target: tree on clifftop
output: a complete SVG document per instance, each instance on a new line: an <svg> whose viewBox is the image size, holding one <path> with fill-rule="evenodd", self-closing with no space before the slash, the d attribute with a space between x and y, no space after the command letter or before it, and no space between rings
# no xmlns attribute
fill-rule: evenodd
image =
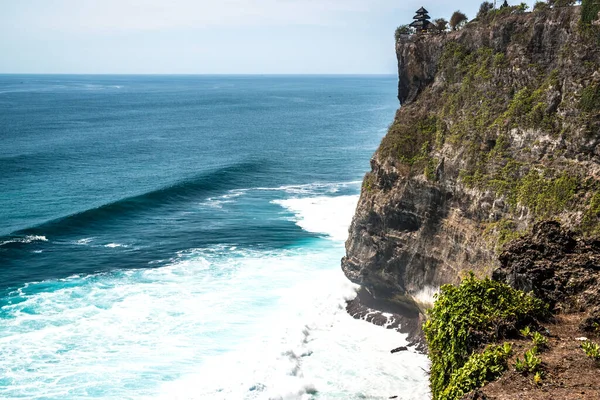
<svg viewBox="0 0 600 400"><path fill-rule="evenodd" d="M463 26L465 25L468 20L467 16L463 13L457 10L452 15L450 19L449 24L452 30L454 31L459 29Z"/></svg>
<svg viewBox="0 0 600 400"><path fill-rule="evenodd" d="M448 26L448 21L443 18L438 18L433 21L433 23L435 27L438 31L443 32L447 30Z"/></svg>
<svg viewBox="0 0 600 400"><path fill-rule="evenodd" d="M402 25L396 28L394 36L397 43L398 39L399 40L402 35L407 35L412 34L412 30L409 25Z"/></svg>
<svg viewBox="0 0 600 400"><path fill-rule="evenodd" d="M570 6L575 4L575 0L548 0L548 4L553 7L563 7Z"/></svg>
<svg viewBox="0 0 600 400"><path fill-rule="evenodd" d="M490 11L494 8L494 6L491 2L487 1L483 1L485 2L481 3L479 11L477 15L477 18L481 18L485 17L488 13Z"/></svg>
<svg viewBox="0 0 600 400"><path fill-rule="evenodd" d="M600 0L583 0L581 8L581 19L584 24L591 24L593 21L600 20Z"/></svg>

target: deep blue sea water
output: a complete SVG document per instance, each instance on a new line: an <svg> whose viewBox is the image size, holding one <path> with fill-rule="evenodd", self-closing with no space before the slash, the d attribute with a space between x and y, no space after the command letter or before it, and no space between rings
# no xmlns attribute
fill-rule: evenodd
<svg viewBox="0 0 600 400"><path fill-rule="evenodd" d="M335 399L388 398L419 399L427 397L426 359L416 354L390 355L389 350L406 340L401 335L348 317L342 307L355 292L340 270L339 263L364 172L397 107L395 76L326 76L70 76L0 75L0 398L55 399L103 398L110 399Z"/></svg>

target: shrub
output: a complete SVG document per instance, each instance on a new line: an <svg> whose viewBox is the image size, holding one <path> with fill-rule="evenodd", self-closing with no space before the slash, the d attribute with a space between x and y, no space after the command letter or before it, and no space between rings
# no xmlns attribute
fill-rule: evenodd
<svg viewBox="0 0 600 400"><path fill-rule="evenodd" d="M443 32L447 30L448 28L448 21L443 18L438 18L433 21L433 23L435 27L438 31Z"/></svg>
<svg viewBox="0 0 600 400"><path fill-rule="evenodd" d="M529 7L527 4L528 3L521 3L521 4L517 6L516 11L521 13L526 11Z"/></svg>
<svg viewBox="0 0 600 400"><path fill-rule="evenodd" d="M570 6L574 4L575 4L575 0L548 0L548 4L551 6L556 7L563 7Z"/></svg>
<svg viewBox="0 0 600 400"><path fill-rule="evenodd" d="M488 1L484 1L480 6L477 16L478 19L483 18L494 8L493 3L492 3Z"/></svg>
<svg viewBox="0 0 600 400"><path fill-rule="evenodd" d="M585 341L581 346L587 356L591 358L596 361L600 361L600 345L596 343L589 341Z"/></svg>
<svg viewBox="0 0 600 400"><path fill-rule="evenodd" d="M467 16L463 13L457 10L452 15L450 19L449 24L452 30L454 31L459 29L463 26L465 25L468 20Z"/></svg>
<svg viewBox="0 0 600 400"><path fill-rule="evenodd" d="M396 28L394 36L396 41L398 41L402 35L408 35L412 33L412 30L410 26L408 25L402 25Z"/></svg>
<svg viewBox="0 0 600 400"><path fill-rule="evenodd" d="M535 347L525 352L523 360L517 358L515 362L515 367L516 371L525 374L538 372L541 365L541 358L537 356L538 351L536 347Z"/></svg>
<svg viewBox="0 0 600 400"><path fill-rule="evenodd" d="M437 128L437 120L435 116L421 115L413 119L394 122L389 129L387 134L382 140L380 147L381 154L385 157L392 157L409 166L421 161L426 161L429 156L432 141Z"/></svg>
<svg viewBox="0 0 600 400"><path fill-rule="evenodd" d="M370 193L374 191L377 185L375 175L371 172L370 172L365 175L363 182L363 189L368 192Z"/></svg>
<svg viewBox="0 0 600 400"><path fill-rule="evenodd" d="M423 329L429 348L431 364L430 384L434 400L453 398L445 397L444 393L451 383L452 379L473 355L474 350L483 343L493 341L512 333L547 314L547 307L539 300L523 292L516 290L505 284L488 279L478 280L471 272L459 286L443 285L433 307L428 313L429 319L424 325Z"/></svg>
<svg viewBox="0 0 600 400"><path fill-rule="evenodd" d="M584 231L589 235L594 236L600 234L600 229L599 225L600 221L600 192L594 192L590 197L587 210L584 214L582 221L582 227Z"/></svg>
<svg viewBox="0 0 600 400"><path fill-rule="evenodd" d="M578 180L576 176L571 176L567 172L563 172L560 176L548 179L538 171L531 169L528 174L520 179L516 188L516 201L521 205L525 206L539 216L544 217L549 217L564 210L570 203L574 197L578 184Z"/></svg>
<svg viewBox="0 0 600 400"><path fill-rule="evenodd" d="M502 345L494 346L489 346L480 354L473 354L464 365L451 376L448 385L437 399L450 400L459 399L466 394L477 388L482 387L485 383L490 382L498 378L507 368L507 361L512 351L512 346L508 342Z"/></svg>
<svg viewBox="0 0 600 400"><path fill-rule="evenodd" d="M539 350L546 348L548 344L548 339L538 332L533 332L531 336L533 342L535 347Z"/></svg>
<svg viewBox="0 0 600 400"><path fill-rule="evenodd" d="M535 11L542 11L548 9L549 7L547 3L543 1L538 1L534 4L533 9Z"/></svg>
<svg viewBox="0 0 600 400"><path fill-rule="evenodd" d="M582 92L580 100L580 108L584 111L589 112L593 112L600 109L600 85L592 85L585 88Z"/></svg>
<svg viewBox="0 0 600 400"><path fill-rule="evenodd" d="M600 2L597 0L583 0L581 7L581 20L583 24L590 25L594 21L599 18L600 6Z"/></svg>

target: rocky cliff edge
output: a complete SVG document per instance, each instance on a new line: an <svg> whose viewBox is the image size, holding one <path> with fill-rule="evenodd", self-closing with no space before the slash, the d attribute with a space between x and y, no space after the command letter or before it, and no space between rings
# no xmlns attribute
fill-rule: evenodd
<svg viewBox="0 0 600 400"><path fill-rule="evenodd" d="M422 310L432 303L432 295L442 284L458 282L468 270L479 276L490 276L499 265L498 255L504 244L527 233L536 221L550 218L558 221L566 228L588 238L600 234L600 41L597 31L581 28L579 6L525 13L496 12L483 19L471 22L462 30L444 34L403 36L396 43L399 79L398 95L401 105L389 130L371 161L371 170L364 178L360 199L350 229L342 268L348 278L362 287L359 297L349 305L349 311L357 316L367 316L366 306L396 314L395 326L414 333L419 329ZM389 318L378 322L389 325Z"/></svg>

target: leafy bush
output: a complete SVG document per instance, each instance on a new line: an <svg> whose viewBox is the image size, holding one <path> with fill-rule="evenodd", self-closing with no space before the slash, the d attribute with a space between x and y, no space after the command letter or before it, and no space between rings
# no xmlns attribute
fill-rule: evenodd
<svg viewBox="0 0 600 400"><path fill-rule="evenodd" d="M600 3L596 0L583 0L581 7L581 20L583 24L590 25L594 21L598 19L599 17L598 13L600 12Z"/></svg>
<svg viewBox="0 0 600 400"><path fill-rule="evenodd" d="M397 27L394 34L395 40L398 41L402 35L408 35L412 33L412 30L410 26L408 25L400 25L402 26Z"/></svg>
<svg viewBox="0 0 600 400"><path fill-rule="evenodd" d="M480 6L477 16L478 19L483 18L494 8L494 4L488 1L484 1Z"/></svg>
<svg viewBox="0 0 600 400"><path fill-rule="evenodd" d="M585 233L592 236L600 235L600 192L596 192L591 194L588 207L586 211L583 216L582 223L582 227Z"/></svg>
<svg viewBox="0 0 600 400"><path fill-rule="evenodd" d="M537 348L535 347L525 352L523 361L517 358L515 362L515 369L519 372L525 374L538 372L541 365L541 358L537 356L538 352Z"/></svg>
<svg viewBox="0 0 600 400"><path fill-rule="evenodd" d="M596 361L600 361L600 345L596 343L589 341L585 341L581 346L587 356L591 358Z"/></svg>
<svg viewBox="0 0 600 400"><path fill-rule="evenodd" d="M462 367L452 374L448 385L437 399L450 400L459 399L466 394L473 390L483 386L485 383L490 382L498 378L507 368L507 361L512 351L512 346L508 343L496 346L493 345L489 346L480 354L473 354Z"/></svg>
<svg viewBox="0 0 600 400"><path fill-rule="evenodd" d="M443 32L447 30L448 28L448 21L443 18L438 18L433 21L433 24L438 31Z"/></svg>
<svg viewBox="0 0 600 400"><path fill-rule="evenodd" d="M389 129L387 134L382 140L380 147L381 154L386 157L392 157L407 165L411 166L421 161L426 161L429 156L432 141L437 128L437 120L436 116L420 115L411 120L395 121Z"/></svg>
<svg viewBox="0 0 600 400"><path fill-rule="evenodd" d="M527 207L537 215L545 217L549 217L564 210L574 197L578 184L578 180L576 176L571 176L565 172L557 177L549 179L532 168L527 175L521 178L515 191L516 199L518 203Z"/></svg>
<svg viewBox="0 0 600 400"><path fill-rule="evenodd" d="M453 398L443 395L451 383L452 378L465 364L481 344L499 339L513 333L537 319L545 317L547 313L547 306L529 294L516 290L505 284L488 279L478 280L471 272L459 286L444 285L436 298L434 306L429 312L429 320L424 324L423 328L428 345L431 362L430 384L434 400Z"/></svg>
<svg viewBox="0 0 600 400"><path fill-rule="evenodd" d="M574 4L575 4L575 0L548 0L548 4L551 6L556 7L563 7L570 6Z"/></svg>
<svg viewBox="0 0 600 400"><path fill-rule="evenodd" d="M526 326L526 327L522 329L519 331L521 335L527 338L530 337L531 333L531 329L530 326Z"/></svg>
<svg viewBox="0 0 600 400"><path fill-rule="evenodd" d="M580 108L584 111L589 112L593 112L599 110L600 112L600 85L592 85L585 88L582 92L580 100Z"/></svg>
<svg viewBox="0 0 600 400"><path fill-rule="evenodd" d="M542 11L548 9L549 7L547 3L543 1L538 1L534 4L533 9L535 11Z"/></svg>
<svg viewBox="0 0 600 400"><path fill-rule="evenodd" d="M452 15L450 19L449 24L452 30L457 30L464 26L468 20L467 16L463 13L457 10Z"/></svg>
<svg viewBox="0 0 600 400"><path fill-rule="evenodd" d="M521 4L517 6L516 11L521 13L526 11L529 7L527 4L527 3L522 2Z"/></svg>
<svg viewBox="0 0 600 400"><path fill-rule="evenodd" d="M533 332L531 336L533 342L535 347L539 350L546 348L548 345L548 339L538 332Z"/></svg>

